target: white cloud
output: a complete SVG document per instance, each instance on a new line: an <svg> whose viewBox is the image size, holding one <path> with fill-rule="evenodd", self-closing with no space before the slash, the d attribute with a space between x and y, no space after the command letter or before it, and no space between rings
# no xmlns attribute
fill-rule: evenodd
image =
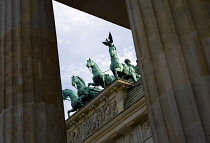
<svg viewBox="0 0 210 143"><path fill-rule="evenodd" d="M108 37L109 30L111 32L114 40L114 44L116 45L119 58L122 64L126 58L131 60L132 64L136 65L136 58L133 43L132 35L130 30L124 28L103 20L77 10L66 6L57 2L53 1L54 12L55 16L56 26L56 30L58 42L58 46L60 66L62 89L71 89L77 91L74 87L71 86L71 76L76 75L82 77L86 83L92 82L92 75L86 66L86 59L89 58L93 59L98 65L101 70L104 71L110 69L110 57L108 49L109 48L101 43ZM70 101L64 101L65 117L67 118L66 112L71 109ZM106 73L112 74L110 71Z"/></svg>
<svg viewBox="0 0 210 143"><path fill-rule="evenodd" d="M122 60L124 60L120 62L124 62L125 59L130 59L131 63L131 64L136 65L136 58L135 51L133 46L132 46L122 49L122 55L118 57Z"/></svg>

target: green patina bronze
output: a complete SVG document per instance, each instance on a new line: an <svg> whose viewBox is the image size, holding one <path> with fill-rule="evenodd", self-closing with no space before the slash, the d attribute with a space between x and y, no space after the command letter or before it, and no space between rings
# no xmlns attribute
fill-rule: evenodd
<svg viewBox="0 0 210 143"><path fill-rule="evenodd" d="M100 69L96 63L91 59L89 58L87 61L86 67L87 66L89 68L91 68L91 72L93 75L93 83L88 83L88 88L90 85L95 86L99 86L99 85L103 87L104 88L110 84L111 82L115 80L115 77L111 75L106 74L100 70Z"/></svg>
<svg viewBox="0 0 210 143"><path fill-rule="evenodd" d="M72 112L76 111L82 107L83 105L82 101L81 100L78 96L76 92L72 90L68 89L64 89L66 90L62 90L62 94L63 100L69 100L70 98L72 109L67 111L68 115L69 118L70 116L70 112Z"/></svg>
<svg viewBox="0 0 210 143"><path fill-rule="evenodd" d="M135 72L139 75L140 75L140 73L138 65L138 61L136 60L137 65L134 67Z"/></svg>
<svg viewBox="0 0 210 143"><path fill-rule="evenodd" d="M96 88L87 87L84 81L81 77L77 76L72 76L72 86L73 86L77 89L77 93L80 98L84 104L88 103L91 99L97 95L102 89Z"/></svg>
<svg viewBox="0 0 210 143"><path fill-rule="evenodd" d="M124 66L125 68L124 67L125 72L127 72L129 74L135 73L137 78L140 78L139 68L138 67L138 63L136 66L132 65L130 60L129 59L125 59L124 63L128 66Z"/></svg>
<svg viewBox="0 0 210 143"><path fill-rule="evenodd" d="M125 64L120 63L119 60L117 53L116 48L113 43L113 41L111 33L109 33L108 40L107 38L105 42L101 42L105 45L109 47L109 51L111 59L111 63L110 68L114 75L114 76L105 73L101 71L99 67L93 60L89 59L87 61L86 67L91 68L91 70L90 70L93 75L92 80L93 78L93 83L88 83L88 87L82 78L78 76L73 76L72 79L72 86L73 86L77 89L77 93L72 90L68 89L66 89L62 91L62 95L64 100L68 100L68 97L71 101L72 110L68 110L68 116L70 116L69 113L72 112L76 111L86 104L99 93L102 89L89 87L90 86L99 86L99 85L104 88L106 87L117 78L119 77L128 80L136 82L140 77L140 71L139 73L138 63L136 66L132 65L130 60L129 59L125 59Z"/></svg>
<svg viewBox="0 0 210 143"><path fill-rule="evenodd" d="M113 39L111 33L109 33L108 39L105 40L105 42L101 42L105 45L109 47L109 51L111 59L111 63L110 68L116 78L121 77L119 78L127 79L127 80L131 79L135 82L136 82L138 77L133 67L129 65L120 63L119 60L117 53L116 48L113 43Z"/></svg>

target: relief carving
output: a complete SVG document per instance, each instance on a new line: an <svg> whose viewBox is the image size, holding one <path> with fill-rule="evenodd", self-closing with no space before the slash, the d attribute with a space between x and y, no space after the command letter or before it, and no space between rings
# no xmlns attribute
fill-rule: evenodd
<svg viewBox="0 0 210 143"><path fill-rule="evenodd" d="M144 138L146 138L152 135L151 130L148 119L147 121L142 124L143 134Z"/></svg>
<svg viewBox="0 0 210 143"><path fill-rule="evenodd" d="M76 128L68 134L68 142L71 143L77 143L81 142L86 139L86 138L92 134L99 128L110 120L118 114L116 105L116 101L114 99L108 102L98 110L92 115L89 117L82 123Z"/></svg>
<svg viewBox="0 0 210 143"><path fill-rule="evenodd" d="M149 139L149 140L153 140L151 139L150 139L152 134L151 133L151 129L149 125L149 123L150 122L146 121L141 124L137 125L128 133L124 135L123 135L120 137L119 138L116 142L117 143L138 143L142 142L142 143Z"/></svg>
<svg viewBox="0 0 210 143"><path fill-rule="evenodd" d="M129 143L134 143L133 136L134 135L130 133L129 136Z"/></svg>

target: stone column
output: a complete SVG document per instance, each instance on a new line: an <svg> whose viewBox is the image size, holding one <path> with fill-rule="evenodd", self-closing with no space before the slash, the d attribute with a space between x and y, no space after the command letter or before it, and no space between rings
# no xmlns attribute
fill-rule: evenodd
<svg viewBox="0 0 210 143"><path fill-rule="evenodd" d="M61 88L58 57L56 37L54 21L53 9L51 0L0 0L0 143L62 143L66 143L66 134L64 116L61 92Z"/></svg>
<svg viewBox="0 0 210 143"><path fill-rule="evenodd" d="M208 0L126 0L127 7L129 15L131 27L135 43L138 60L143 79L144 90L146 95L149 114L149 118L153 133L155 143L210 143L210 1Z"/></svg>

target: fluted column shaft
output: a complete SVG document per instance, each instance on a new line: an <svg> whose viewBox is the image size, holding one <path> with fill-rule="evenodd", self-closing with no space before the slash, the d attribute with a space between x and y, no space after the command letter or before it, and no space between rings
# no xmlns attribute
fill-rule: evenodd
<svg viewBox="0 0 210 143"><path fill-rule="evenodd" d="M57 46L53 10L51 0L0 0L0 143L23 143L21 142L32 143L57 143L66 142L66 135L61 90L59 67Z"/></svg>
<svg viewBox="0 0 210 143"><path fill-rule="evenodd" d="M134 39L138 60L143 79L144 88L147 100L148 110L149 108L149 118L153 133L155 143L210 143L210 55L210 0L126 0L127 7L129 15L131 27Z"/></svg>

